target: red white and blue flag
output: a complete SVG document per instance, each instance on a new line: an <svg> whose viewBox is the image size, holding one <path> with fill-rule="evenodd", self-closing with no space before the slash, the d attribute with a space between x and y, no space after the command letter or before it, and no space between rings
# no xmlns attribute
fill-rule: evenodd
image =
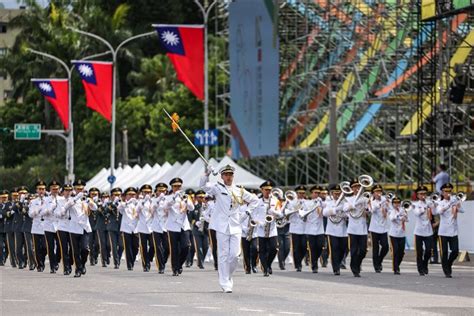
<svg viewBox="0 0 474 316"><path fill-rule="evenodd" d="M204 100L204 25L169 25L155 24L152 26L156 29L161 46L166 50L168 57L173 64L176 71L178 80L182 81L199 100Z"/></svg>
<svg viewBox="0 0 474 316"><path fill-rule="evenodd" d="M65 129L68 130L69 126L69 83L67 79L30 79L53 107L57 113Z"/></svg>
<svg viewBox="0 0 474 316"><path fill-rule="evenodd" d="M110 122L112 117L112 98L113 76L113 62L89 61L72 61L81 78L86 94L86 106L97 112Z"/></svg>

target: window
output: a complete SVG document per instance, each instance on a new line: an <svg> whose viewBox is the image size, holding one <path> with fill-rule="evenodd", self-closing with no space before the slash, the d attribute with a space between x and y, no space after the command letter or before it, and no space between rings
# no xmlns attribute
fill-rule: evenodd
<svg viewBox="0 0 474 316"><path fill-rule="evenodd" d="M7 25L4 23L0 23L0 33L6 33L7 31Z"/></svg>
<svg viewBox="0 0 474 316"><path fill-rule="evenodd" d="M0 56L2 56L6 55L7 51L7 48L3 47L0 47Z"/></svg>

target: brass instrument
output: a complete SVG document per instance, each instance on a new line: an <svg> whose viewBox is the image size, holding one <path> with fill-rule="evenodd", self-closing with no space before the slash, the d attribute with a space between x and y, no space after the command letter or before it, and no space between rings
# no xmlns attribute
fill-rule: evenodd
<svg viewBox="0 0 474 316"><path fill-rule="evenodd" d="M270 234L270 231L271 225L274 220L274 216L267 214L269 215L266 215L265 219L264 234L265 238L268 238Z"/></svg>
<svg viewBox="0 0 474 316"><path fill-rule="evenodd" d="M205 224L205 219L202 215L199 219L200 223L201 223L198 229L199 231L200 232L204 232Z"/></svg>
<svg viewBox="0 0 474 316"><path fill-rule="evenodd" d="M360 197L365 190L365 189L370 188L373 184L374 181L372 177L368 175L362 175L358 177L358 183L359 183L361 187L358 192L355 198L355 202L357 202Z"/></svg>
<svg viewBox="0 0 474 316"><path fill-rule="evenodd" d="M402 202L401 205L402 209L406 211L407 213L412 207L412 203L410 201L406 200Z"/></svg>
<svg viewBox="0 0 474 316"><path fill-rule="evenodd" d="M248 228L247 236L246 239L247 241L251 241L252 239L253 233L257 225L257 222L251 218L251 215L249 215Z"/></svg>
<svg viewBox="0 0 474 316"><path fill-rule="evenodd" d="M349 195L353 193L353 191L351 187L350 186L350 182L348 181L344 181L340 183L341 190L341 194L336 202L335 207L337 207L342 201L345 197L345 195ZM333 215L330 215L329 218L330 221L335 224L339 224L345 217L343 215L335 213L337 214Z"/></svg>

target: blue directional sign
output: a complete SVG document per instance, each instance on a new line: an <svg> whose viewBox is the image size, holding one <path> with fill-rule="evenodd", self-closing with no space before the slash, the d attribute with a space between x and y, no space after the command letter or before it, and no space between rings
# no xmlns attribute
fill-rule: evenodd
<svg viewBox="0 0 474 316"><path fill-rule="evenodd" d="M197 146L214 146L218 145L218 130L216 129L211 129L207 130L203 129L201 130L196 130L194 134L195 135L194 140L194 144Z"/></svg>
<svg viewBox="0 0 474 316"><path fill-rule="evenodd" d="M111 184L112 184L116 181L116 177L112 175L111 175L107 177L107 181Z"/></svg>

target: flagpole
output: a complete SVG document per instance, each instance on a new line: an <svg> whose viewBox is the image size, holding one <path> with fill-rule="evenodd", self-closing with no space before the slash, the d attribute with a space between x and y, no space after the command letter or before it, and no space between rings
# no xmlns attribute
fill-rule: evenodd
<svg viewBox="0 0 474 316"><path fill-rule="evenodd" d="M112 191L115 180L114 172L115 164L115 140L116 118L116 91L117 77L116 79L117 71L117 56L119 49L123 47L126 44L132 41L143 37L150 36L155 34L155 32L149 32L133 36L123 41L114 49L108 41L101 37L95 34L77 29L70 27L65 27L74 32L97 39L106 45L112 54L113 58L112 91L112 102L111 135L110 163L110 175L108 179L110 185L110 189Z"/></svg>
<svg viewBox="0 0 474 316"><path fill-rule="evenodd" d="M208 19L209 13L215 4L217 4L217 0L215 0L209 5L205 8L198 0L193 0L199 8L203 16L204 24L204 88L205 92L204 107L204 128L207 132L209 129L209 104L208 81ZM204 147L204 155L206 159L209 159L209 146L207 143ZM205 5L208 5L208 0L205 0Z"/></svg>

